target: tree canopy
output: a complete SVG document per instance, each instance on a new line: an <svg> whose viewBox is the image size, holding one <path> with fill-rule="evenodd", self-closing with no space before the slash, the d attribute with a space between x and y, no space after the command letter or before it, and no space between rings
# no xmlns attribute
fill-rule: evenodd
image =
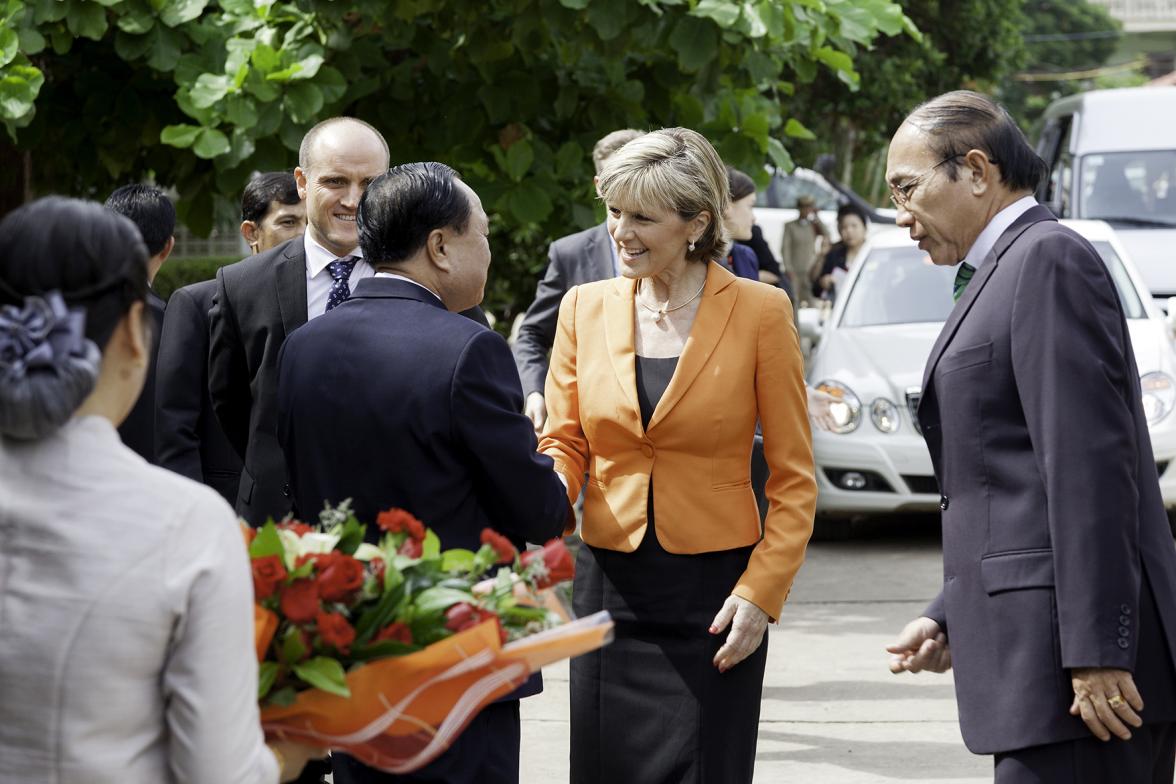
<svg viewBox="0 0 1176 784"><path fill-rule="evenodd" d="M861 84L853 56L885 35L918 40L919 33L898 4L883 0L343 0L0 0L0 115L14 149L29 156L32 193L61 192L101 197L118 184L147 177L178 190L180 218L195 232L206 232L218 217L230 218L250 171L291 168L301 136L316 121L339 113L363 117L386 134L394 162L439 159L456 167L496 213L495 299L503 316L515 301L528 302L547 240L595 222L590 147L601 134L622 127L689 126L709 136L725 160L764 180L764 163L790 168L789 142L810 136L806 126L835 107L795 99L820 80L838 84L848 96Z"/></svg>

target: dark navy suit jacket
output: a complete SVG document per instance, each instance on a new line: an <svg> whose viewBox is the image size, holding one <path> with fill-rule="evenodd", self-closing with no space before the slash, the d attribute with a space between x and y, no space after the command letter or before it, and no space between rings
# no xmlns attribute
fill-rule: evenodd
<svg viewBox="0 0 1176 784"><path fill-rule="evenodd" d="M1073 699L1070 668L1107 667L1133 671L1145 703L1144 722L1172 720L1176 702L1171 651L1176 651L1176 552L1166 518L1141 400L1140 383L1125 318L1108 271L1089 242L1056 222L1047 210L1035 206L1019 218L999 239L954 308L928 359L918 416L943 494L944 587L926 613L946 630L951 650L962 733L969 750L990 754L1091 736L1084 724L1067 712Z"/></svg>
<svg viewBox="0 0 1176 784"><path fill-rule="evenodd" d="M447 311L439 300L422 287L398 279L372 278L360 281L348 302L290 334L281 352L278 376L278 436L287 461L296 509L304 516L314 516L326 501L336 504L349 496L359 519L371 523L379 511L395 506L407 509L437 531L444 548L479 548L482 528L493 528L521 545L525 541L539 543L560 536L570 513L565 490L553 469L551 459L536 452L537 442L528 419L521 415L522 393L511 353L501 335L465 317Z"/></svg>

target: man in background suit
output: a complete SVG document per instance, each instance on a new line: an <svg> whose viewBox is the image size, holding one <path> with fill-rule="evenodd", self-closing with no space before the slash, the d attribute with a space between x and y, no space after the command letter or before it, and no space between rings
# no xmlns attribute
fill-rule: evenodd
<svg viewBox="0 0 1176 784"><path fill-rule="evenodd" d="M827 250L829 243L829 233L821 221L817 211L816 203L812 196L802 194L797 200L798 218L785 224L781 248L782 265L784 273L790 282L794 309L808 299L807 293L810 287L810 270L817 255L817 243L821 242Z"/></svg>
<svg viewBox="0 0 1176 784"><path fill-rule="evenodd" d="M157 463L155 447L155 390L157 373L156 369L159 344L165 312L165 303L151 287L158 272L170 254L175 244L174 233L176 218L174 206L160 188L146 184L133 184L117 188L104 203L107 208L129 218L138 228L149 253L147 307L151 316L152 344L151 359L143 389L131 412L118 430L122 442L150 463Z"/></svg>
<svg viewBox="0 0 1176 784"><path fill-rule="evenodd" d="M517 547L559 536L571 515L564 485L554 472L552 460L539 454L530 423L521 415L522 393L508 345L498 334L456 313L481 302L489 266L488 219L476 194L442 163L414 163L396 167L370 184L358 207L360 246L377 271L374 277L360 281L348 303L289 335L281 351L278 382L278 431L298 509L312 511L350 497L359 520L372 521L380 509L403 507L437 531L444 547L478 549L481 530L488 527L510 537ZM533 685L485 708L443 756L413 775L391 776L369 769L346 755L333 755L334 781L338 784L357 782L446 782L450 784L504 784L517 782L520 730L517 698L537 690Z"/></svg>
<svg viewBox="0 0 1176 784"><path fill-rule="evenodd" d="M548 368L548 356L553 345L560 301L572 286L613 277L617 274L616 251L605 222L592 228L557 239L549 247L549 263L543 277L538 283L535 298L528 309L520 326L513 349L525 397L525 412L538 434L547 418L543 396ZM637 130L625 129L611 132L597 142L593 150L593 161L596 173L600 172L606 160L625 144L643 134Z"/></svg>
<svg viewBox="0 0 1176 784"><path fill-rule="evenodd" d="M216 297L210 313L209 387L213 408L230 442L245 461L235 508L251 525L260 525L268 518L280 519L291 510L285 463L276 435L277 355L288 334L346 300L359 280L375 274L358 247L355 220L359 199L368 183L387 169L390 158L385 140L371 125L350 117L334 117L315 125L302 140L295 176L300 197L305 201L308 226L304 235L217 271ZM340 391L341 400L350 392Z"/></svg>
<svg viewBox="0 0 1176 784"><path fill-rule="evenodd" d="M214 488L231 504L236 504L242 461L216 420L208 390L209 316L217 285L215 279L184 286L171 294L163 323L157 360L155 431L158 465ZM286 171L255 174L243 192L241 234L256 255L302 234L306 225L305 208L299 197L294 175Z"/></svg>
<svg viewBox="0 0 1176 784"><path fill-rule="evenodd" d="M899 221L937 265L959 265L954 292L958 300L929 356L918 417L942 492L944 583L940 596L889 645L893 672L954 669L962 735L971 751L994 755L997 784L1171 782L1176 751L1176 557L1162 502L1128 327L1114 283L1095 249L1061 224L1031 197L1046 168L1003 108L978 93L958 91L935 98L910 114L891 141L886 170Z"/></svg>

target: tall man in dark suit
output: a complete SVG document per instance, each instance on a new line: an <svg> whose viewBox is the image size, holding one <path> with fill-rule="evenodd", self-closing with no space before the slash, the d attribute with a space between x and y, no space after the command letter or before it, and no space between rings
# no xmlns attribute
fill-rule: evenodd
<svg viewBox="0 0 1176 784"><path fill-rule="evenodd" d="M172 293L164 319L157 360L155 427L157 464L214 488L231 504L236 503L242 460L229 442L215 416L208 390L209 316L217 286L215 279L184 286ZM286 172L268 172L255 175L243 191L241 234L255 254L302 235L306 225L305 212L293 174Z"/></svg>
<svg viewBox="0 0 1176 784"><path fill-rule="evenodd" d="M941 489L945 584L938 598L889 645L893 672L954 668L962 735L972 752L994 754L997 783L1172 782L1176 736L1176 555L1162 503L1128 328L1114 283L1096 251L1031 198L1045 168L1005 110L984 96L962 91L941 96L915 109L890 143L887 176L902 224L937 265L959 265L955 289L958 300L929 357L918 415Z"/></svg>
<svg viewBox="0 0 1176 784"><path fill-rule="evenodd" d="M291 509L284 459L276 437L277 354L288 334L346 300L359 281L374 274L357 243L355 215L364 187L388 168L389 152L384 138L368 124L353 118L335 117L317 124L304 136L295 173L299 194L305 203L308 225L304 235L218 271L215 301L210 313L209 390L216 416L244 464L236 504L237 511L252 525L262 524L268 517L281 518ZM339 392L340 400L351 394L348 390Z"/></svg>
<svg viewBox="0 0 1176 784"><path fill-rule="evenodd" d="M116 189L108 198L105 207L129 218L138 228L150 255L148 262L148 277L147 308L151 316L152 338L151 360L142 392L131 412L118 430L123 443L149 462L156 463L155 436L155 395L158 353L165 311L165 302L151 287L155 277L175 246L174 232L176 220L175 207L160 188L145 184L132 184Z"/></svg>
<svg viewBox="0 0 1176 784"><path fill-rule="evenodd" d="M348 303L288 336L279 359L278 432L299 510L315 510L351 497L359 519L373 521L378 511L394 506L407 509L437 531L445 548L478 548L480 532L488 526L512 538L517 546L558 537L571 516L565 489L549 458L536 453L537 442L528 420L520 414L522 393L508 344L496 333L456 313L480 303L490 262L488 219L476 194L442 163L399 165L372 183L359 204L360 246L377 271L375 277L360 281ZM518 782L519 727L518 698L537 689L525 689L484 709L445 755L414 775L390 776L373 771L345 755L333 755L335 784L358 782L446 782L450 784L504 784Z"/></svg>
<svg viewBox="0 0 1176 784"><path fill-rule="evenodd" d="M513 349L525 397L525 412L538 434L547 418L543 395L548 369L548 356L553 345L559 306L566 292L576 285L614 277L617 273L616 251L605 222L592 228L557 239L549 247L549 264L537 287L535 299L528 309L520 326ZM622 129L608 134L597 142L593 150L593 164L598 175L606 160L625 144L643 134L633 129Z"/></svg>

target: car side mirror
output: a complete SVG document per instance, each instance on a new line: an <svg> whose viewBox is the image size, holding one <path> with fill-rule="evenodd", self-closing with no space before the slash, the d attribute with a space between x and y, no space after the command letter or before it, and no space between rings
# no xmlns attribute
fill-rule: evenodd
<svg viewBox="0 0 1176 784"><path fill-rule="evenodd" d="M802 340L807 340L811 345L815 345L819 342L823 328L825 314L821 308L801 307L797 313L798 328Z"/></svg>

